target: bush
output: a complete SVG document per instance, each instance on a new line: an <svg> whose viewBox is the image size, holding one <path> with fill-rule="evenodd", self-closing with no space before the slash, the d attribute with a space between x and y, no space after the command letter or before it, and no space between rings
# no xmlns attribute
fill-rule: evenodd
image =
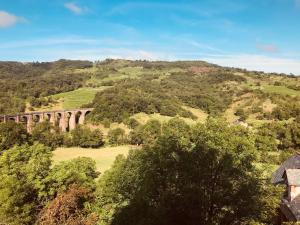
<svg viewBox="0 0 300 225"><path fill-rule="evenodd" d="M71 131L72 140L72 144L73 146L77 146L85 148L96 148L100 147L104 145L103 136L102 132L98 129L91 131L89 128L78 125L75 129Z"/></svg>
<svg viewBox="0 0 300 225"><path fill-rule="evenodd" d="M125 121L125 123L130 129L134 129L140 125L140 124L137 120L133 118L129 118L129 119Z"/></svg>
<svg viewBox="0 0 300 225"><path fill-rule="evenodd" d="M29 141L30 139L30 135L28 134L26 129L22 124L16 123L13 121L8 121L8 122L0 124L0 154L1 152L1 151L6 150L10 148L15 145L21 145Z"/></svg>
<svg viewBox="0 0 300 225"><path fill-rule="evenodd" d="M161 124L158 120L149 120L145 125L141 125L137 127L137 128L130 132L129 137L130 143L135 145L139 145L143 144L148 145L152 145L157 139L161 134L162 125Z"/></svg>
<svg viewBox="0 0 300 225"><path fill-rule="evenodd" d="M241 108L239 108L239 110L238 108L235 114L235 115L240 117L240 120L244 121L248 118L249 114L245 112L245 110Z"/></svg>
<svg viewBox="0 0 300 225"><path fill-rule="evenodd" d="M74 185L69 188L71 189L59 194L56 198L51 201L39 215L38 225L55 225L62 224L71 225L71 224L75 225L79 225L96 224L97 217L91 214L89 209L85 206L87 202L92 202L93 198L92 192L89 189Z"/></svg>
<svg viewBox="0 0 300 225"><path fill-rule="evenodd" d="M113 129L108 132L108 137L110 146L111 145L121 145L126 143L127 141L126 134L125 136L125 131L121 128L115 128L117 129Z"/></svg>
<svg viewBox="0 0 300 225"><path fill-rule="evenodd" d="M50 122L46 121L45 121L41 123L37 123L34 127L32 131L32 138L33 140L41 143L54 149L57 147L62 146L64 142L64 136L63 134L58 127L54 127Z"/></svg>

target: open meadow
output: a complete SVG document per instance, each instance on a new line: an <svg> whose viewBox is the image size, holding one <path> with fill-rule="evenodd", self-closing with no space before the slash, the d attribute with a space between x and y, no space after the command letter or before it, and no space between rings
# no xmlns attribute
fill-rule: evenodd
<svg viewBox="0 0 300 225"><path fill-rule="evenodd" d="M58 164L59 162L64 161L70 160L79 157L89 157L96 161L96 163L97 171L101 172L101 174L107 170L111 167L115 159L118 155L122 155L127 156L130 150L135 148L134 146L124 145L126 146L109 147L105 147L97 149L87 149L74 147L72 148L59 148L54 151L54 155L53 158L54 164Z"/></svg>

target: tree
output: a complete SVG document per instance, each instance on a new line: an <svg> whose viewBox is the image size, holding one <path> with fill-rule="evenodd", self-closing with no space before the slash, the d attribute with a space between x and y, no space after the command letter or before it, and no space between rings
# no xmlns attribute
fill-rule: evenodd
<svg viewBox="0 0 300 225"><path fill-rule="evenodd" d="M124 124L128 125L129 128L134 129L140 125L140 124L137 120L133 118L130 118L124 122L126 123Z"/></svg>
<svg viewBox="0 0 300 225"><path fill-rule="evenodd" d="M93 201L93 195L91 191L87 188L73 185L66 191L61 193L47 205L39 215L38 224L41 225L94 225L97 220L97 215L91 214L89 209L84 205Z"/></svg>
<svg viewBox="0 0 300 225"><path fill-rule="evenodd" d="M95 183L94 179L98 177L99 173L96 170L96 165L95 161L90 158L84 157L79 157L69 161L63 161L53 167L45 179L45 187L43 195L49 198L55 197L58 192L62 192L68 190L71 186L75 184L93 190L95 187Z"/></svg>
<svg viewBox="0 0 300 225"><path fill-rule="evenodd" d="M161 134L162 127L161 123L157 120L149 120L145 125L141 125L139 126L130 133L130 140L131 144L135 144L139 145L141 144L150 145L156 142L156 141Z"/></svg>
<svg viewBox="0 0 300 225"><path fill-rule="evenodd" d="M196 126L192 131L192 137L193 143L186 148L177 137L178 132L173 132L173 135L162 135L154 145L148 145L142 150L130 152L127 158L119 157L111 169L100 178L97 191L98 211L101 215L101 220L105 223L116 225L121 224L135 224L162 225L173 224L188 225L199 224L199 220L204 224L239 224L243 221L258 221L264 204L261 200L262 189L263 185L253 164L256 160L254 138L245 129L237 127L229 127L227 123L219 120L210 120L205 124Z"/></svg>
<svg viewBox="0 0 300 225"><path fill-rule="evenodd" d="M62 162L52 167L51 164L52 153L51 148L45 146L41 144L36 143L31 146L27 144L22 146L16 146L4 152L0 159L0 221L6 224L17 225L29 225L34 224L41 209L50 201L57 197L58 193L67 191L74 185L93 191L95 188L95 179L99 174L96 170L96 164L91 158L77 158L70 161Z"/></svg>
<svg viewBox="0 0 300 225"><path fill-rule="evenodd" d="M46 121L45 121L41 123L37 123L34 127L31 134L32 135L32 139L52 148L52 149L56 149L55 148L63 145L64 141L64 136L58 127L54 127L50 122Z"/></svg>
<svg viewBox="0 0 300 225"><path fill-rule="evenodd" d="M125 133L125 131L121 128L117 128L115 129L109 130L109 131L107 136L109 140L109 144L114 145L121 145L126 143L127 139Z"/></svg>
<svg viewBox="0 0 300 225"><path fill-rule="evenodd" d="M103 145L104 144L102 132L98 129L92 131L88 128L83 126L78 126L73 130L71 131L72 141L73 146L79 146L85 148L97 148Z"/></svg>
<svg viewBox="0 0 300 225"><path fill-rule="evenodd" d="M261 154L260 161L266 163L273 163L273 164L277 162L280 163L279 161L275 159L270 156L269 152L273 152L278 150L277 146L278 146L277 140L276 137L276 132L268 127L270 125L262 125L256 133L255 138L255 145L260 154Z"/></svg>
<svg viewBox="0 0 300 225"><path fill-rule="evenodd" d="M183 148L187 148L187 149L191 147L192 141L191 143L192 134L190 126L183 120L177 117L170 120L166 123L162 125L162 135L166 137L169 137L177 140L175 141Z"/></svg>
<svg viewBox="0 0 300 225"><path fill-rule="evenodd" d="M15 145L21 145L29 141L29 135L26 130L24 126L22 124L16 123L13 121L8 121L8 122L0 124L0 154L1 152L1 151L6 150L14 146Z"/></svg>
<svg viewBox="0 0 300 225"><path fill-rule="evenodd" d="M16 146L4 152L0 159L0 221L12 225L29 225L35 220L40 208L44 205L44 197L43 199L44 179L47 177L50 170L51 160L52 154L51 149L40 144L35 144L31 146L27 145L21 146Z"/></svg>

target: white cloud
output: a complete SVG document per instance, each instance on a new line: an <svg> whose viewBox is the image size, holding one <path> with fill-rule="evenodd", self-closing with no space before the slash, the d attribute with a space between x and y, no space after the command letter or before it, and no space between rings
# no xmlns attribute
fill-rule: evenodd
<svg viewBox="0 0 300 225"><path fill-rule="evenodd" d="M76 50L66 53L66 51L64 57L67 58L74 59L78 59L99 60L108 58L117 59L141 60L162 60L160 59L167 60L173 60L172 56L166 53L150 51L142 49L138 49L118 48L98 48L94 49L88 49Z"/></svg>
<svg viewBox="0 0 300 225"><path fill-rule="evenodd" d="M92 46L96 48L98 47L105 46L107 47L112 46L133 46L131 45L138 44L145 44L137 42L133 43L129 41L125 41L113 38L93 38L70 35L72 36L58 37L53 37L41 39L24 40L7 42L3 43L0 43L0 49L6 50L10 50L24 48L32 48L63 47L71 47L75 49L79 47L83 47Z"/></svg>
<svg viewBox="0 0 300 225"><path fill-rule="evenodd" d="M77 49L65 47L55 47L51 48L40 48L32 49L29 51L20 53L18 57L23 59L21 61L51 61L63 58L67 59L82 60L91 60L89 61L101 60L109 58L116 59L142 60L175 60L175 58L170 54L162 52L150 51L144 49L116 48L87 48ZM4 60L8 60L6 56ZM11 53L13 51L8 51ZM8 59L13 60L15 59Z"/></svg>
<svg viewBox="0 0 300 225"><path fill-rule="evenodd" d="M279 51L278 47L272 44L257 44L256 47L258 50L269 53L277 53Z"/></svg>
<svg viewBox="0 0 300 225"><path fill-rule="evenodd" d="M40 46L38 47L45 46L68 45L82 44L86 45L90 44L95 44L104 42L105 40L99 39L85 38L73 36L69 36L71 37L55 38L48 38L44 39L28 40L16 41L8 42L1 44L0 45L0 49L11 49L16 48L33 47Z"/></svg>
<svg viewBox="0 0 300 225"><path fill-rule="evenodd" d="M295 59L283 58L269 57L261 55L240 54L242 55L214 55L203 57L202 59L209 62L215 63L222 66L235 67L244 68L250 70L263 71L267 72L288 73L286 74L292 73L300 76L300 60Z"/></svg>
<svg viewBox="0 0 300 225"><path fill-rule="evenodd" d="M25 20L19 17L17 17L17 16L4 11L0 11L0 28L6 28L14 25L19 22L23 20Z"/></svg>
<svg viewBox="0 0 300 225"><path fill-rule="evenodd" d="M81 7L76 4L77 3L70 2L65 4L64 3L65 8L66 8L74 13L78 15L83 14L86 10L86 8Z"/></svg>

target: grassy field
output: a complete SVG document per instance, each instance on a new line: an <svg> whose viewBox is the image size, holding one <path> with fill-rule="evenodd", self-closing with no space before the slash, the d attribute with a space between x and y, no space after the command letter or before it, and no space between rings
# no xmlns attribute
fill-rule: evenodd
<svg viewBox="0 0 300 225"><path fill-rule="evenodd" d="M102 173L107 170L111 167L116 157L117 156L121 154L122 155L127 156L129 151L129 150L134 148L134 146L118 146L116 147L106 147L98 149L94 149L72 148L58 148L58 149L54 151L54 155L53 160L54 160L54 164L56 164L62 161L70 160L79 157L89 157L95 160L96 162L96 166L98 171Z"/></svg>
<svg viewBox="0 0 300 225"><path fill-rule="evenodd" d="M295 91L297 90L290 89L284 86L277 86L271 85L267 85L263 87L263 89L265 92L272 93L282 94L285 95L300 96L300 91Z"/></svg>
<svg viewBox="0 0 300 225"><path fill-rule="evenodd" d="M85 104L92 102L93 99L97 92L104 90L104 89L108 87L102 87L98 88L81 88L73 91L62 93L55 95L51 96L56 100L58 100L62 102L62 105L63 109L71 109L78 108Z"/></svg>
<svg viewBox="0 0 300 225"><path fill-rule="evenodd" d="M159 113L149 114L143 113L138 113L131 117L135 119L139 122L139 123L144 124L148 122L150 120L157 120L161 122L162 123L168 122L171 119L175 117L173 117L161 115ZM197 123L198 122L204 122L206 118L204 114L202 118L197 120L193 120L189 118L179 117L180 119L184 120L187 124L192 125Z"/></svg>

